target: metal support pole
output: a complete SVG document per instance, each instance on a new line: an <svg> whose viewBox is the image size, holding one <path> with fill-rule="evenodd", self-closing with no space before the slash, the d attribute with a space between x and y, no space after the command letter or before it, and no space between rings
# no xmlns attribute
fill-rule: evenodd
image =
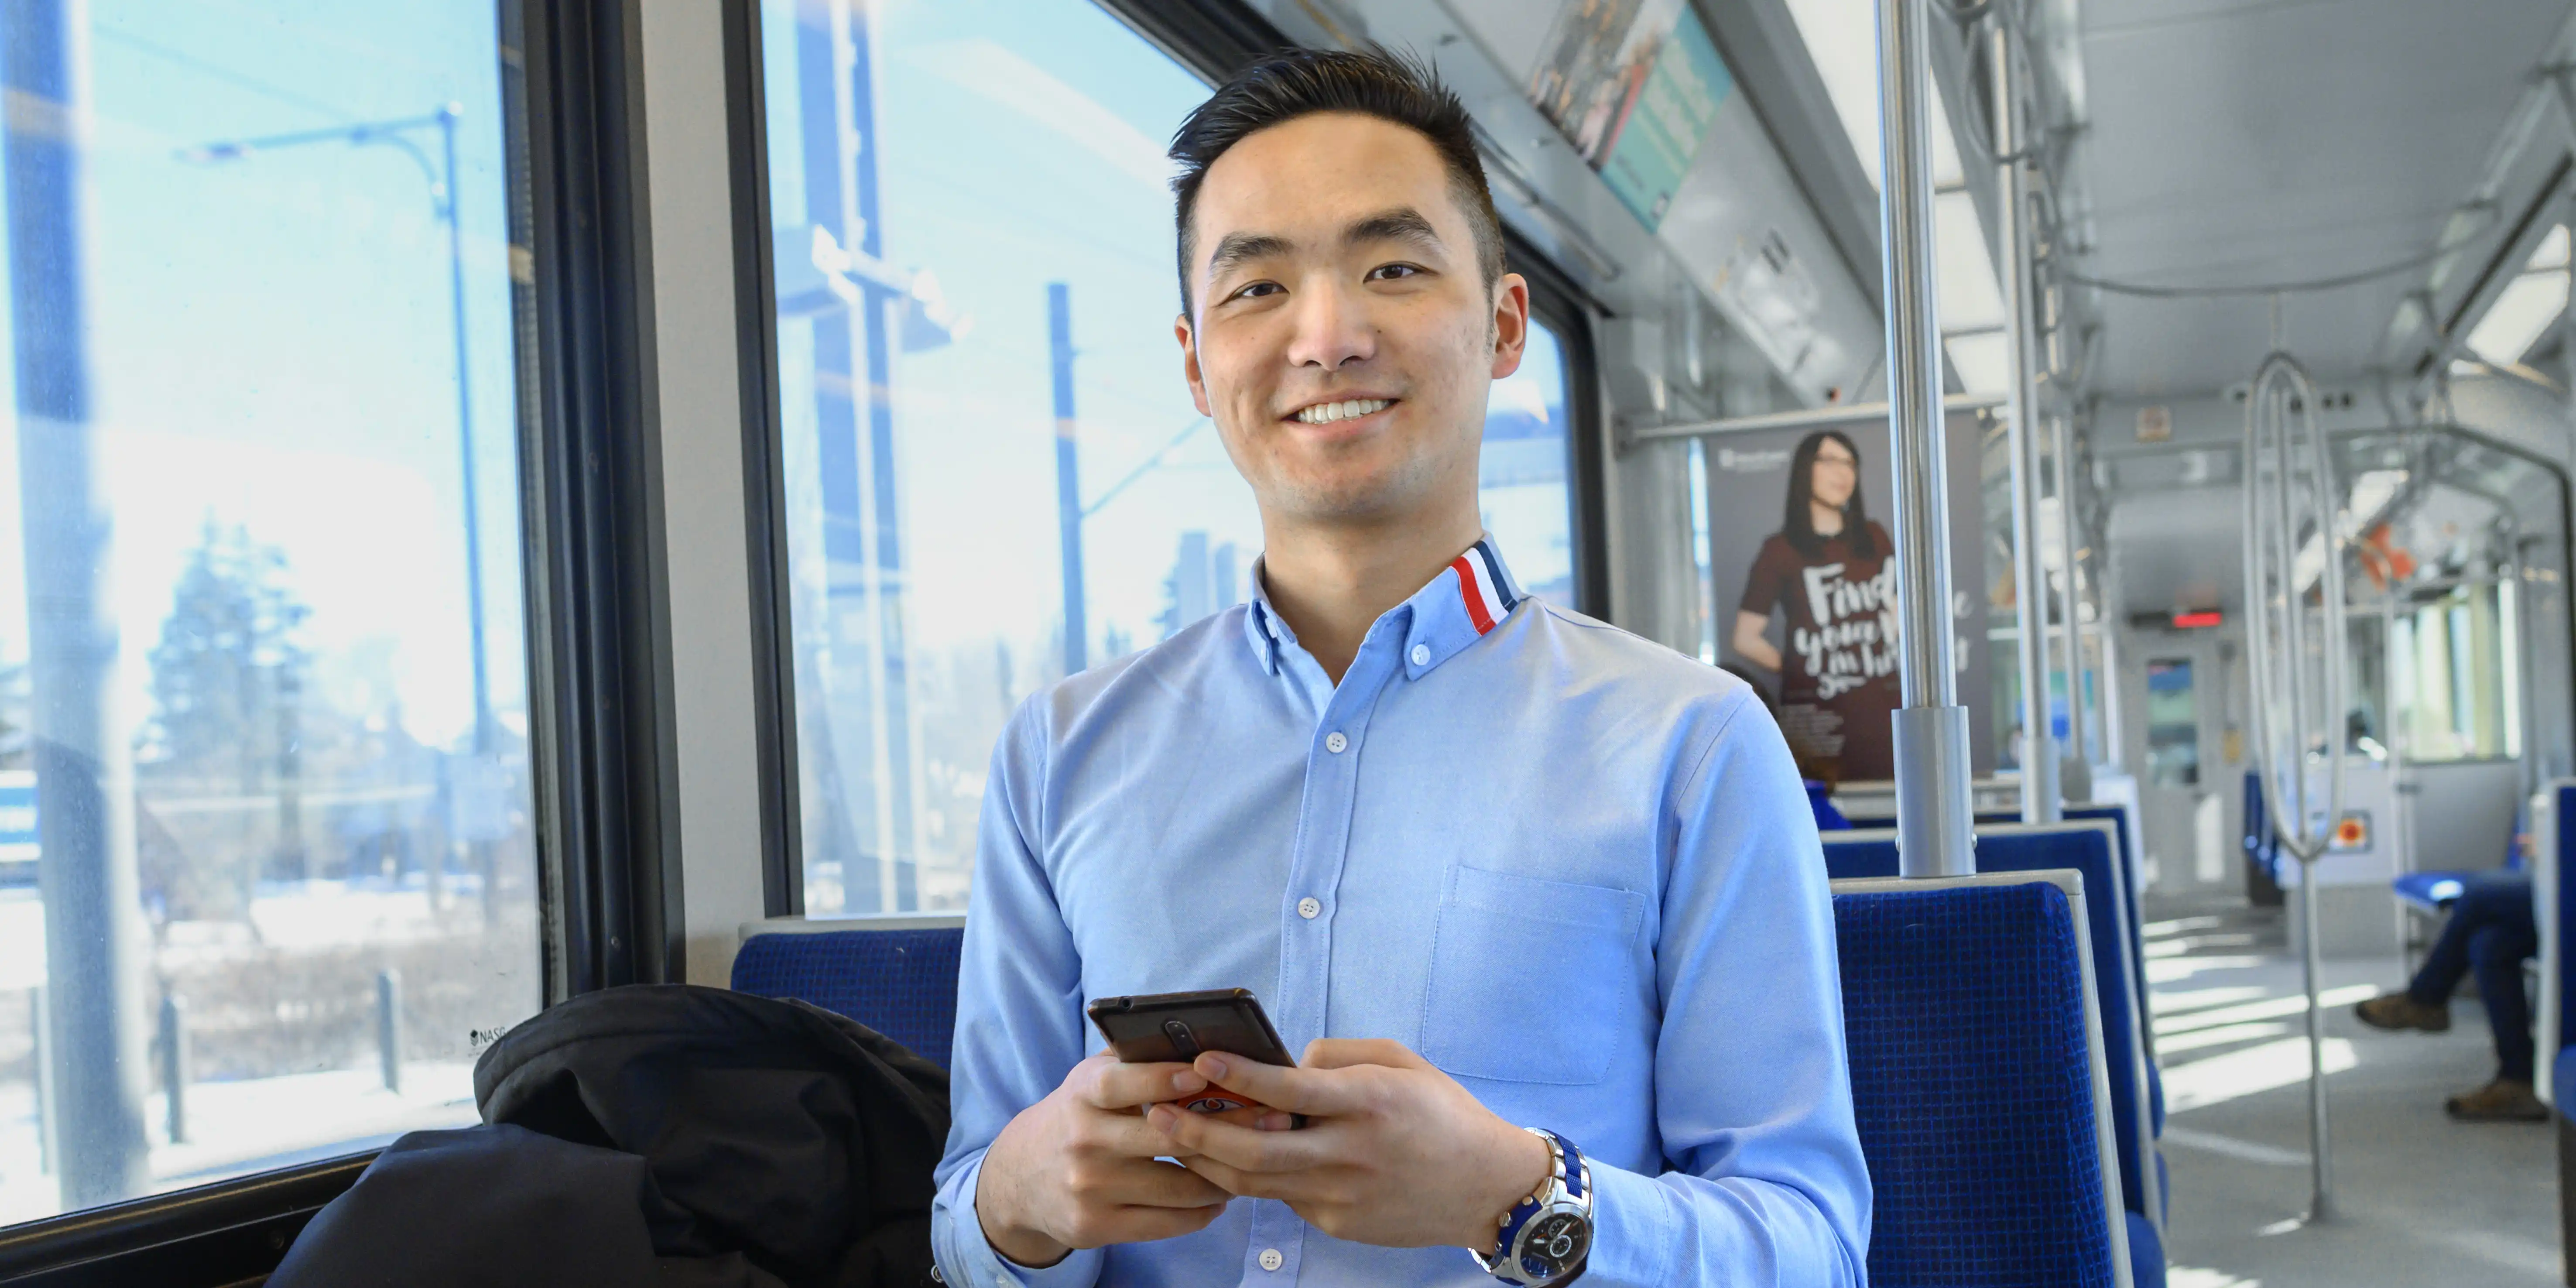
<svg viewBox="0 0 2576 1288"><path fill-rule="evenodd" d="M1074 350L1070 333L1069 286L1061 282L1048 284L1053 400L1056 436L1065 669L1069 676L1087 668L1087 634L1082 546L1083 509L1080 494L1077 426L1073 380Z"/></svg>
<svg viewBox="0 0 2576 1288"><path fill-rule="evenodd" d="M166 994L160 1007L157 1043L161 1077L164 1085L167 1138L170 1144L188 1143L186 1107L187 1093L192 1080L192 1054L187 1019L187 1002L177 994Z"/></svg>
<svg viewBox="0 0 2576 1288"><path fill-rule="evenodd" d="M2036 382L2036 302L2029 257L2032 198L2029 167L2021 157L2018 69L2013 64L2009 23L1989 23L1998 170L2002 292L2005 301L2009 364L2007 432L2022 743L2018 756L2022 821L2048 824L2062 818L2049 702L2046 585L2037 510L2040 487L2035 419L2039 415Z"/></svg>
<svg viewBox="0 0 2576 1288"><path fill-rule="evenodd" d="M87 1208L140 1194L148 1183L140 964L143 954L133 830L131 731L119 713L112 505L100 470L91 416L87 137L90 118L86 4L79 0L8 0L0 6L0 85L8 95L5 178L23 538L46 946L51 1087L46 1100L57 1131L54 1158L64 1208Z"/></svg>
<svg viewBox="0 0 2576 1288"><path fill-rule="evenodd" d="M397 1094L401 1092L402 1057L404 1044L401 1011L401 987L399 972L388 967L377 973L377 1033L382 1081L387 1091Z"/></svg>
<svg viewBox="0 0 2576 1288"><path fill-rule="evenodd" d="M2091 801L2091 760L2086 737L2085 667L2081 628L2080 539L2071 417L2062 411L2051 418L2054 487L2058 503L2061 576L2059 595L2064 670L2069 718L2060 777L2061 797L2070 803Z"/></svg>
<svg viewBox="0 0 2576 1288"><path fill-rule="evenodd" d="M1884 182L1882 187L1883 271L1888 330L1888 381L1895 497L1893 534L1898 565L1900 673L1904 706L1891 716L1898 791L1900 870L1907 877L1964 875L1974 871L1968 714L1957 702L1953 662L1940 344L1934 283L1933 189L1928 108L1927 0L1876 0Z"/></svg>

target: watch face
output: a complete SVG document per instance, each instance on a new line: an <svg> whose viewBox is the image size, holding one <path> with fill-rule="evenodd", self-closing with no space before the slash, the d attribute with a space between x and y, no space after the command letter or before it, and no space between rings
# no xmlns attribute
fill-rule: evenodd
<svg viewBox="0 0 2576 1288"><path fill-rule="evenodd" d="M1537 1217L1524 1233L1520 1249L1523 1269L1538 1278L1553 1278L1565 1273L1582 1260L1588 1250L1590 1231L1589 1223L1576 1213L1556 1212Z"/></svg>

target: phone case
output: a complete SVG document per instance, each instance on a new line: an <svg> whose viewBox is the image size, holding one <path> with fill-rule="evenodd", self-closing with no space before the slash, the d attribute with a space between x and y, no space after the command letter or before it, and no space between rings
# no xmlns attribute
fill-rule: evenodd
<svg viewBox="0 0 2576 1288"><path fill-rule="evenodd" d="M1255 995L1243 988L1194 992L1102 998L1089 1005L1088 1014L1124 1063L1186 1063L1203 1051L1219 1051L1282 1066L1294 1065ZM1213 1087L1183 1107L1200 1113L1251 1107L1247 1103Z"/></svg>

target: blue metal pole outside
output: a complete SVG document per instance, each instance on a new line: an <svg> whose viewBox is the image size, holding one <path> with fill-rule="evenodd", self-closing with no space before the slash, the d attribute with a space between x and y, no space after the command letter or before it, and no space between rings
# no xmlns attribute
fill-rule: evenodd
<svg viewBox="0 0 2576 1288"><path fill-rule="evenodd" d="M96 459L87 346L87 13L83 0L0 1L0 82L8 98L5 180L36 774L47 946L50 1082L61 1199L67 1210L95 1206L142 1193L149 1177L144 1115L146 1064L140 989L142 942L133 833L130 736L114 701L118 642L112 575L112 504Z"/></svg>
<svg viewBox="0 0 2576 1288"><path fill-rule="evenodd" d="M1083 510L1078 480L1078 443L1073 381L1074 350L1070 333L1069 285L1059 282L1048 286L1051 364L1055 426L1062 571L1065 662L1068 676L1087 667L1087 636L1082 547Z"/></svg>

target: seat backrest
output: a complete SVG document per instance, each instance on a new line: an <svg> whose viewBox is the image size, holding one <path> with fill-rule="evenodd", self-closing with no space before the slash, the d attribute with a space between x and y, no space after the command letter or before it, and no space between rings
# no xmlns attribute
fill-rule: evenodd
<svg viewBox="0 0 2576 1288"><path fill-rule="evenodd" d="M949 1064L954 1033L963 914L928 914L841 920L763 922L750 927L732 966L731 987L737 991L801 1000L859 1021L945 1069Z"/></svg>
<svg viewBox="0 0 2576 1288"><path fill-rule="evenodd" d="M2567 936L2576 932L2576 828L2576 779L2555 779L2546 784L2531 800L2529 822L2533 844L2530 867L2540 948L2537 1087L2542 1098L2565 1109L2563 1097L2576 1089L2560 1085L2557 1055L2576 1041L2576 952L2571 952Z"/></svg>
<svg viewBox="0 0 2576 1288"><path fill-rule="evenodd" d="M1833 899L1855 1115L1874 1190L1868 1280L1881 1288L1942 1284L2128 1285L2127 1225L2107 1187L2103 1165L2111 1129L2102 1108L2107 1080L2089 970L2081 882L2070 874L2016 874L1943 879L1837 881Z"/></svg>
<svg viewBox="0 0 2576 1288"><path fill-rule="evenodd" d="M2062 812L2066 821L2107 821L2111 826L2118 876L2132 915L2128 919L2130 961L2142 972L2134 982L2140 990L2141 1042L2148 1063L2156 1062L2154 1036L2146 1001L2144 970L2142 911L2135 906L2137 897L2144 887L2137 856L2133 848L2127 808L2119 803L2067 804Z"/></svg>
<svg viewBox="0 0 2576 1288"><path fill-rule="evenodd" d="M2149 1183L2153 1166L2152 1124L2147 1109L2142 973L2133 954L2135 920L2116 866L2113 822L2095 819L2041 825L2005 824L1976 827L1976 864L1979 874L2072 870L2082 875L2092 977L2099 1003L2122 1202L2161 1228L2163 1224L2159 1189ZM1899 871L1894 833L1874 830L1831 834L1823 839L1828 875L1834 879L1894 877Z"/></svg>

